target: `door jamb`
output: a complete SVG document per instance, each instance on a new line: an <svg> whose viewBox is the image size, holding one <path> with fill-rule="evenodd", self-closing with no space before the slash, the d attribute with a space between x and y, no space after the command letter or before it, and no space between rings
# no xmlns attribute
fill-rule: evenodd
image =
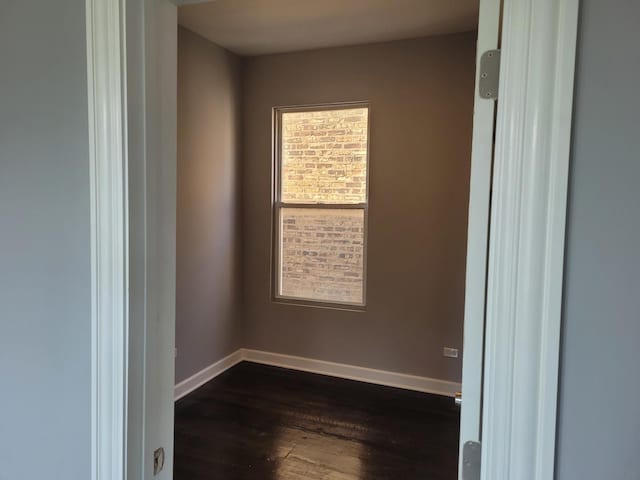
<svg viewBox="0 0 640 480"><path fill-rule="evenodd" d="M503 45L497 125L489 256L484 388L482 480L502 480L512 479L553 480L554 465L565 223L574 72L579 0L505 0L503 20ZM121 480L125 479L126 451L128 331L128 198L127 187L126 90L124 0L86 0L89 116L92 276L92 480Z"/></svg>
<svg viewBox="0 0 640 480"><path fill-rule="evenodd" d="M124 0L86 0L87 69L88 91L88 125L90 176L91 308L91 480L113 480L125 478L126 462L128 359L128 264L128 162L126 128L127 124L125 51Z"/></svg>
<svg viewBox="0 0 640 480"><path fill-rule="evenodd" d="M491 190L494 150L496 100L480 97L479 88L481 77L481 58L485 52L498 49L499 44L501 0L479 0L479 24L477 34L471 162L469 181L469 191L466 262L462 370L462 406L460 414L460 424L458 470L461 478L465 460L464 449L469 442L476 444L481 442L481 437L484 342L489 226L491 199Z"/></svg>
<svg viewBox="0 0 640 480"><path fill-rule="evenodd" d="M564 251L575 61L579 0L504 0L500 90L497 115L492 208L490 224L484 378L482 479L513 479L552 480L554 476Z"/></svg>

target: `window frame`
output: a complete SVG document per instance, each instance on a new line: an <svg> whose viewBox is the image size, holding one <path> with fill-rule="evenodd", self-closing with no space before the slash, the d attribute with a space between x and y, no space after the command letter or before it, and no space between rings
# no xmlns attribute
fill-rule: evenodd
<svg viewBox="0 0 640 480"><path fill-rule="evenodd" d="M342 102L273 107L272 112L272 176L271 180L272 190L271 226L272 231L271 242L271 300L275 303L321 308L355 311L365 311L367 306L368 231L369 217L370 183L371 161L370 155L371 121L371 105L369 101ZM361 203L290 203L281 201L282 185L282 116L286 113L291 113L354 109L357 108L367 108L366 155L366 172L365 201ZM281 260L281 211L287 208L331 210L350 209L363 211L363 265L362 288L362 302L358 303L286 296L280 294Z"/></svg>

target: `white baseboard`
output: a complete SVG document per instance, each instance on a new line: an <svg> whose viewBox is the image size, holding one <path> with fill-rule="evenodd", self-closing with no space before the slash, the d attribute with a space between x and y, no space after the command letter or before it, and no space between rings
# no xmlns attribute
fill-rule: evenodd
<svg viewBox="0 0 640 480"><path fill-rule="evenodd" d="M181 398L240 362L245 361L336 377L409 390L451 397L462 390L460 383L387 371L294 356L248 349L240 349L176 385L175 390L175 400Z"/></svg>
<svg viewBox="0 0 640 480"><path fill-rule="evenodd" d="M200 371L188 378L175 385L174 394L174 400L176 401L185 396L219 375L225 371L239 363L243 360L243 349L240 349Z"/></svg>
<svg viewBox="0 0 640 480"><path fill-rule="evenodd" d="M440 395L452 397L461 390L461 384L442 380L374 369L313 359L247 349L243 349L243 359L247 361L326 375L369 383Z"/></svg>

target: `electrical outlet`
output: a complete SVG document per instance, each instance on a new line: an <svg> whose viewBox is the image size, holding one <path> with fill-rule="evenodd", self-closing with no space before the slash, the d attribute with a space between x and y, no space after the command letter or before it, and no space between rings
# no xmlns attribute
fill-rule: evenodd
<svg viewBox="0 0 640 480"><path fill-rule="evenodd" d="M458 349L455 348L445 347L443 349L443 355L444 357L453 358L458 358Z"/></svg>
<svg viewBox="0 0 640 480"><path fill-rule="evenodd" d="M165 453L163 448L159 448L154 451L153 466L154 477L156 475L163 469L165 461Z"/></svg>

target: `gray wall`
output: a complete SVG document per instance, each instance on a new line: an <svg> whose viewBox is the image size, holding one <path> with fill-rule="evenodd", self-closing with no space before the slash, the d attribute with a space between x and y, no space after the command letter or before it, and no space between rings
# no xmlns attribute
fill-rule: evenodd
<svg viewBox="0 0 640 480"><path fill-rule="evenodd" d="M461 361L442 358L442 346L462 347L465 257L474 77L475 33L468 33L407 41L248 58L245 66L244 135L245 346L251 348L456 381L461 377ZM368 305L365 313L276 304L270 301L271 175L272 107L276 106L359 100L371 100L370 207L368 238Z"/></svg>
<svg viewBox="0 0 640 480"><path fill-rule="evenodd" d="M240 301L242 293L241 270L241 177L240 173L241 63L240 58L185 29L179 27L178 40L178 151L176 343L179 352L176 361L176 383L189 377L240 347L241 321Z"/></svg>
<svg viewBox="0 0 640 480"><path fill-rule="evenodd" d="M0 1L0 57L3 67L0 76L0 253L0 376L2 383L0 398L0 480L58 479L85 480L90 477L90 371L91 365L89 164L85 8L85 0L63 0L54 2Z"/></svg>
<svg viewBox="0 0 640 480"><path fill-rule="evenodd" d="M640 4L636 0L582 0L581 9L571 167L566 268L557 470L558 480L637 480L640 476L638 449L640 442L640 243L640 68L639 40Z"/></svg>

